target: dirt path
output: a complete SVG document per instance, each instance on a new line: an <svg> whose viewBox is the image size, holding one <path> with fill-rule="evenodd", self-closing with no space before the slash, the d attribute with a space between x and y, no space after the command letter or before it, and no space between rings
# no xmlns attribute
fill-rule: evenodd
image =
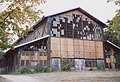
<svg viewBox="0 0 120 82"><path fill-rule="evenodd" d="M7 79L2 82L38 82L40 81L29 76L21 75L0 75L5 78ZM1 81L0 80L0 82L1 82Z"/></svg>
<svg viewBox="0 0 120 82"><path fill-rule="evenodd" d="M120 82L120 71L106 71L108 72L104 71L106 72L102 71L84 71L80 72L61 72L45 73L30 74L26 75L0 75L5 78L6 78L6 81L2 81L5 82Z"/></svg>

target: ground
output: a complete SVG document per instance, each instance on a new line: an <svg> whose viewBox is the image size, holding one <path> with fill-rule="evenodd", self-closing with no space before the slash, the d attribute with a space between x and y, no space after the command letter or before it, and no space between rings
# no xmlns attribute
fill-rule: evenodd
<svg viewBox="0 0 120 82"><path fill-rule="evenodd" d="M1 81L0 79L0 82L120 82L120 71L80 71L78 72L60 72L44 73L31 74L21 75L17 75L19 74L15 75L16 74L10 75L1 75L2 79Z"/></svg>

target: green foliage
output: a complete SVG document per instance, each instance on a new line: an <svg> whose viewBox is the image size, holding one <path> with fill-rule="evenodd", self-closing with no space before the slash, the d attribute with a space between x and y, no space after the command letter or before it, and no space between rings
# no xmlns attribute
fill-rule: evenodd
<svg viewBox="0 0 120 82"><path fill-rule="evenodd" d="M23 67L22 69L21 67L20 73L23 74L31 74L32 73L31 68L27 67Z"/></svg>
<svg viewBox="0 0 120 82"><path fill-rule="evenodd" d="M71 71L71 62L67 59L62 59L61 64L61 70L64 71Z"/></svg>
<svg viewBox="0 0 120 82"><path fill-rule="evenodd" d="M116 12L115 18L114 16L113 19L108 21L109 25L109 29L111 29L115 32L117 33L117 37L120 42L120 9L117 9ZM116 5L120 6L120 0L108 0L108 2L109 2L113 1Z"/></svg>
<svg viewBox="0 0 120 82"><path fill-rule="evenodd" d="M109 2L113 1L115 4L120 6L120 0L107 0L107 2Z"/></svg>
<svg viewBox="0 0 120 82"><path fill-rule="evenodd" d="M90 68L89 71L93 71L93 68Z"/></svg>
<svg viewBox="0 0 120 82"><path fill-rule="evenodd" d="M4 58L4 53L2 52L0 52L0 60Z"/></svg>
<svg viewBox="0 0 120 82"><path fill-rule="evenodd" d="M52 67L46 66L42 66L38 65L35 70L37 73L41 72L39 73L51 72L54 70Z"/></svg>
<svg viewBox="0 0 120 82"><path fill-rule="evenodd" d="M120 43L118 38L117 37L118 34L112 30L110 28L109 30L104 32L104 39L107 40L108 40L117 45L120 46Z"/></svg>
<svg viewBox="0 0 120 82"><path fill-rule="evenodd" d="M120 69L120 52L116 52L118 53L115 53L116 64L118 69Z"/></svg>
<svg viewBox="0 0 120 82"><path fill-rule="evenodd" d="M39 7L39 9L35 7L45 2L45 0L0 0L0 4L4 5L5 7L5 9L4 10L0 12L0 48L4 48L2 49L6 48L10 47L10 46L8 42L11 38L14 38L9 36L12 36L14 33L14 35L18 35L20 37L25 37L28 33L30 31L34 29L31 29L32 25L38 20L40 15L43 12L40 9ZM2 7L1 5L0 7ZM7 3L9 4L6 4Z"/></svg>

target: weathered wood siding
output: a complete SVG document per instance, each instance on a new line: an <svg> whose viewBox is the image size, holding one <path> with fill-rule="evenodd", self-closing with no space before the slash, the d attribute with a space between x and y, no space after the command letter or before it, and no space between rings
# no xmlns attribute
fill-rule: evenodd
<svg viewBox="0 0 120 82"><path fill-rule="evenodd" d="M33 32L29 33L28 36L22 39L18 42L17 41L16 45L23 44L23 43L28 42L33 40L44 36L48 34L47 22L46 24L47 21L44 21L43 23L38 25L36 29L33 30Z"/></svg>
<svg viewBox="0 0 120 82"><path fill-rule="evenodd" d="M76 58L77 59L84 59L85 61L85 62L81 64L87 67L95 67L99 69L104 69L104 59L103 42L103 29L102 25L79 11L80 10L75 10L63 14L59 14L52 17L51 32L51 57L52 59L61 58L73 59L74 62Z"/></svg>

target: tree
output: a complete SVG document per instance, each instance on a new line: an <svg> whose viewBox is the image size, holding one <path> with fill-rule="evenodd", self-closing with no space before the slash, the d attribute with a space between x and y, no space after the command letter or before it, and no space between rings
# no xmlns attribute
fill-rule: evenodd
<svg viewBox="0 0 120 82"><path fill-rule="evenodd" d="M14 37L9 37L12 35L17 35L19 37L25 37L30 30L32 30L31 28L34 23L39 19L39 16L42 12L39 7L39 9L35 6L38 6L43 3L45 3L45 0L0 0L0 4L2 4L5 6L3 7L7 7L2 11L0 13L0 49L3 50L11 47L10 43L9 45L9 40Z"/></svg>
<svg viewBox="0 0 120 82"><path fill-rule="evenodd" d="M118 52L115 53L116 65L117 69L120 69L120 53Z"/></svg>
<svg viewBox="0 0 120 82"><path fill-rule="evenodd" d="M117 9L116 12L115 18L114 16L112 20L109 20L109 28L113 30L113 31L117 33L117 37L120 42L120 9ZM114 1L116 5L120 6L120 0L108 0L108 2L113 1Z"/></svg>
<svg viewBox="0 0 120 82"><path fill-rule="evenodd" d="M111 29L110 29L104 32L104 39L107 40L108 40L117 45L120 46L120 43L117 37L117 33L115 32Z"/></svg>
<svg viewBox="0 0 120 82"><path fill-rule="evenodd" d="M105 34L106 39L108 39L112 42L119 46L120 46L120 9L117 9L116 12L115 18L114 16L113 19L108 21L109 25L109 30L105 33L106 35ZM118 50L115 54L116 64L117 68L119 68L120 70L120 53ZM108 0L108 2L113 1L116 5L120 6L120 0Z"/></svg>

